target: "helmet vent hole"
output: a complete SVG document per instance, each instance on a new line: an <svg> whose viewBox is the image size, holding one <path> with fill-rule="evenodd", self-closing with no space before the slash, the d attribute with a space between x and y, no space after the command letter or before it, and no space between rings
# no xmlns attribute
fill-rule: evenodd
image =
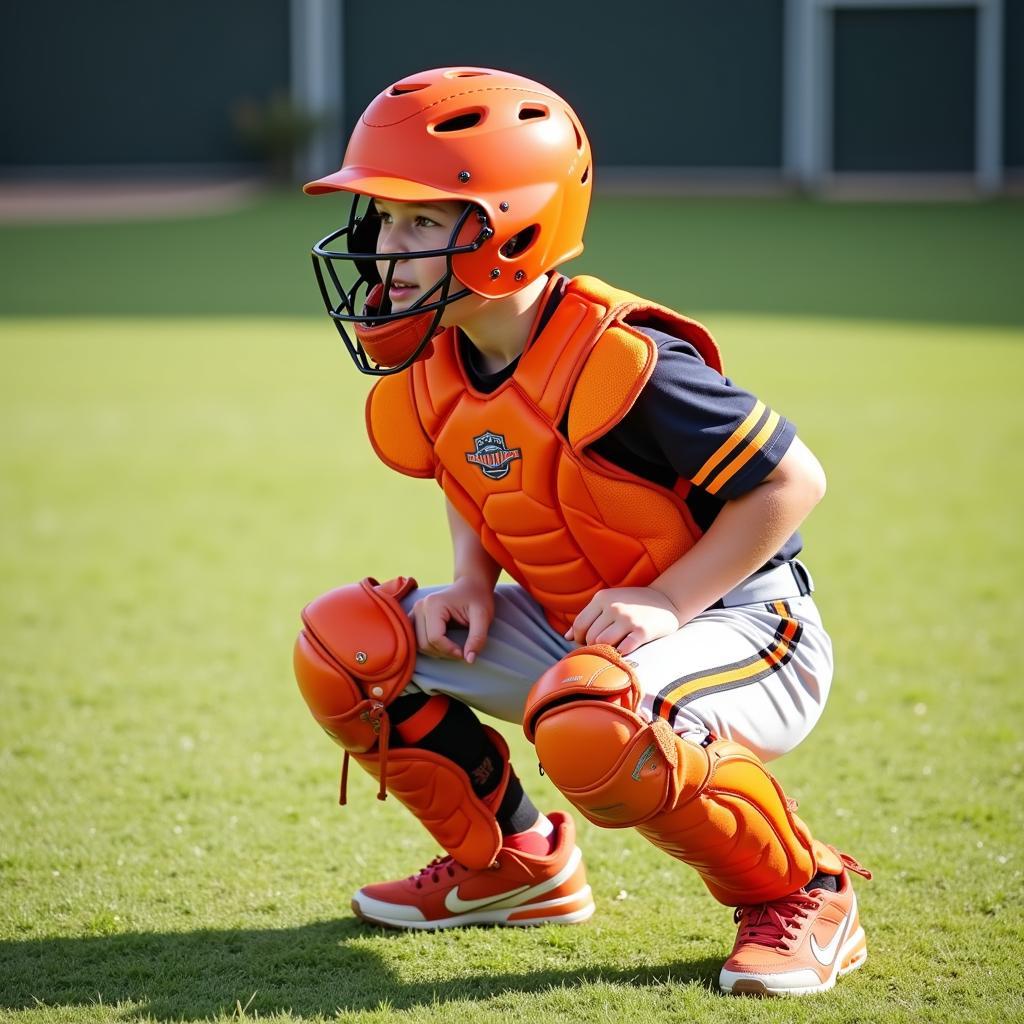
<svg viewBox="0 0 1024 1024"><path fill-rule="evenodd" d="M583 174L580 180L581 184L585 184L588 180L590 176L590 165L588 165Z"/></svg>
<svg viewBox="0 0 1024 1024"><path fill-rule="evenodd" d="M549 110L545 107L532 105L522 107L519 111L518 116L519 120L524 121L541 118L549 117Z"/></svg>
<svg viewBox="0 0 1024 1024"><path fill-rule="evenodd" d="M583 141L580 129L575 120L571 117L569 117L570 122L574 130L577 150L578 152L582 152L583 146Z"/></svg>
<svg viewBox="0 0 1024 1024"><path fill-rule="evenodd" d="M452 78L462 78L481 77L489 75L489 72L481 70L460 70L462 71L446 72L445 77Z"/></svg>
<svg viewBox="0 0 1024 1024"><path fill-rule="evenodd" d="M506 259L517 257L523 253L532 245L539 231L539 225L535 224L520 231L506 242L499 250L502 257Z"/></svg>
<svg viewBox="0 0 1024 1024"><path fill-rule="evenodd" d="M427 88L427 83L397 83L390 89L390 94L394 96L407 94Z"/></svg>
<svg viewBox="0 0 1024 1024"><path fill-rule="evenodd" d="M431 126L431 130L435 133L448 133L462 131L473 127L480 123L483 116L480 111L467 111L448 118Z"/></svg>

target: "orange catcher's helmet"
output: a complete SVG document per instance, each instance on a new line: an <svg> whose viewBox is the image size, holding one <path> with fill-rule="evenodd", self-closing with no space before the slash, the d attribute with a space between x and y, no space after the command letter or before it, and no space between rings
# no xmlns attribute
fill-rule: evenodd
<svg viewBox="0 0 1024 1024"><path fill-rule="evenodd" d="M509 296L580 252L592 186L592 159L588 141L575 113L563 99L543 85L512 73L482 68L459 67L430 70L400 80L378 95L363 113L350 139L341 169L304 187L309 195L345 190L353 195L347 223L313 246L313 261L324 302L360 371L376 375L399 372L421 356L438 330L445 307L472 292L491 299ZM379 223L372 198L414 202L463 201L467 204L445 248L421 252L375 252ZM407 310L392 313L387 298L396 261L446 255L446 273ZM382 281L376 264L388 263L387 279ZM342 239L345 249L333 248ZM351 323L354 340L345 328Z"/></svg>

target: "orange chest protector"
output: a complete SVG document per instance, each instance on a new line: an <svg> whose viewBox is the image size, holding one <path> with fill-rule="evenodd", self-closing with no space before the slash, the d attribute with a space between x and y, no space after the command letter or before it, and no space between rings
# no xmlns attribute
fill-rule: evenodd
<svg viewBox="0 0 1024 1024"><path fill-rule="evenodd" d="M380 379L368 397L366 414L369 437L382 462L409 476L434 477L463 518L474 527L490 555L540 603L553 627L563 632L596 592L610 587L646 586L694 544L701 534L683 500L691 484L683 479L671 490L639 478L592 453L588 447L623 419L652 375L657 357L655 342L632 324L663 330L693 343L707 364L721 372L719 351L709 333L693 320L588 277L573 279L546 326L522 355L514 374L490 394L472 389L451 329L434 340L434 354L399 374Z"/></svg>

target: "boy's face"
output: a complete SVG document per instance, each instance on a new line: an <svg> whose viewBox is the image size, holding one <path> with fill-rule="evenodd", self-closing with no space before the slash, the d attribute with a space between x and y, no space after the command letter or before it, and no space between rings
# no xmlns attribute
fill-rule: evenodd
<svg viewBox="0 0 1024 1024"><path fill-rule="evenodd" d="M453 201L420 203L375 199L374 204L380 217L377 251L382 253L413 252L447 248L452 242L452 234L465 207L464 203ZM396 260L389 295L392 313L407 310L421 295L433 288L446 272L446 256ZM377 261L377 268L382 281L386 281L390 261ZM436 292L426 300L433 301L440 292Z"/></svg>

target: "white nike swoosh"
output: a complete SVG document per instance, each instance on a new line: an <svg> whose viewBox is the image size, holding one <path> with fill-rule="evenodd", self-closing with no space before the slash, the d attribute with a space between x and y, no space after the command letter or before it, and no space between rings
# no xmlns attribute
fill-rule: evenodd
<svg viewBox="0 0 1024 1024"><path fill-rule="evenodd" d="M824 967L830 967L836 958L838 950L847 930L851 915L847 915L836 930L832 940L824 947L819 946L814 935L810 936L810 943L811 951L816 960Z"/></svg>
<svg viewBox="0 0 1024 1024"><path fill-rule="evenodd" d="M464 913L490 906L498 906L504 902L519 897L528 899L556 888L569 878L576 869L581 859L581 851L576 847L565 865L555 876L533 886L524 885L500 894L465 901L459 895L457 886L446 894L444 902L447 909L454 914Z"/></svg>
<svg viewBox="0 0 1024 1024"><path fill-rule="evenodd" d="M457 887L447 892L444 903L447 909L453 913L463 913L491 905L515 897L527 891L530 887L526 885L499 894L472 900L464 900L459 896Z"/></svg>

